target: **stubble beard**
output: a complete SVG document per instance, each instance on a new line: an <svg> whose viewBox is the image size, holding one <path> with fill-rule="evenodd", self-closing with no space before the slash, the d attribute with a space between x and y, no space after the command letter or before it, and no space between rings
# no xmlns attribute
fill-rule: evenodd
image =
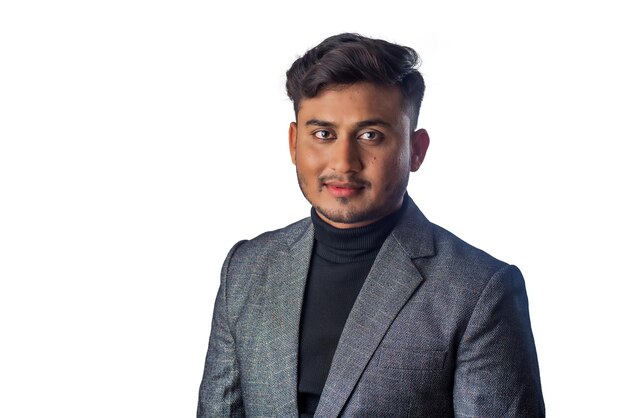
<svg viewBox="0 0 626 418"><path fill-rule="evenodd" d="M361 208L352 208L348 207L352 202L351 197L343 197L335 198L340 205L345 206L345 209L332 210L315 204L307 192L307 183L303 176L296 170L299 186L305 198L309 201L316 211L330 221L338 223L351 224L377 220L392 213L396 209L399 202L401 203L407 188L409 179L410 171L405 174L401 181L393 185L389 186L386 190L388 198L383 202L373 202ZM319 185L318 192L322 192L324 186L322 182L318 181Z"/></svg>

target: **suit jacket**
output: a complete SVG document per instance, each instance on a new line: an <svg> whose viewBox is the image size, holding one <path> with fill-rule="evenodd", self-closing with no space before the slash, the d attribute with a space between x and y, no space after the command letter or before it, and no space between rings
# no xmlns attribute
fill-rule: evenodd
<svg viewBox="0 0 626 418"><path fill-rule="evenodd" d="M402 417L539 417L545 415L536 352L529 319L527 297L522 275L516 267L497 260L428 221L411 200L407 209L382 246L352 309L340 338L315 416L324 417ZM297 370L300 314L314 238L312 221L308 218L284 228L235 245L225 260L215 305L208 351L199 396L198 417L257 416L297 417Z"/></svg>

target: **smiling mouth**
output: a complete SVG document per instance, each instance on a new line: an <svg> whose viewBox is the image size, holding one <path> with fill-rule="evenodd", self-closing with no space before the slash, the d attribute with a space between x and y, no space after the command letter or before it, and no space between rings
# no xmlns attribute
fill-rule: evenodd
<svg viewBox="0 0 626 418"><path fill-rule="evenodd" d="M338 182L327 182L323 184L332 196L344 198L353 196L359 193L365 189L365 185L360 183L346 182L348 183Z"/></svg>

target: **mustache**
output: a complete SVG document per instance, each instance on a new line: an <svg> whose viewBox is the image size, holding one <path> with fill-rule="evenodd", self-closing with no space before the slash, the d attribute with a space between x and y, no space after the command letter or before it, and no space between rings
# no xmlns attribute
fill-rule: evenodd
<svg viewBox="0 0 626 418"><path fill-rule="evenodd" d="M320 186L327 183L331 182L340 183L345 183L350 185L354 187L367 187L371 186L371 182L355 177L345 177L337 175L328 175L324 176L320 176L318 179Z"/></svg>

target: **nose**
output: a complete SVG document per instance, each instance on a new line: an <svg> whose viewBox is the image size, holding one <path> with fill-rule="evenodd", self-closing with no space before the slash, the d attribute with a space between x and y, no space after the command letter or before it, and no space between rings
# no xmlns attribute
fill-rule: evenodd
<svg viewBox="0 0 626 418"><path fill-rule="evenodd" d="M337 139L332 146L330 164L331 169L339 173L355 173L361 171L362 167L358 143L350 137L345 136Z"/></svg>

